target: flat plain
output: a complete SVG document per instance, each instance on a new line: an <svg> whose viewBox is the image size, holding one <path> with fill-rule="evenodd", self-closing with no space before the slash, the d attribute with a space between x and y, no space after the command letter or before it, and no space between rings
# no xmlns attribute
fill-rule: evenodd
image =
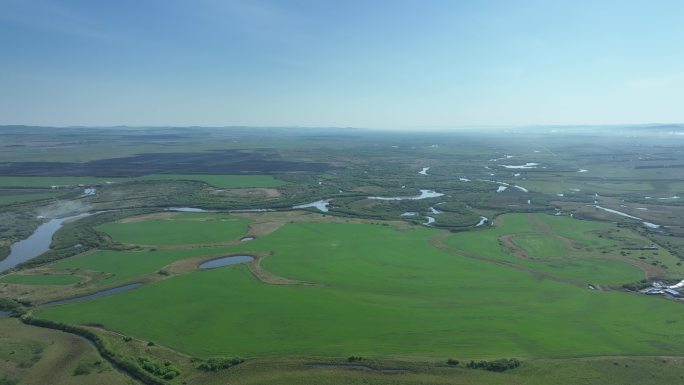
<svg viewBox="0 0 684 385"><path fill-rule="evenodd" d="M667 384L681 382L684 349L682 301L671 294L646 295L639 291L654 285L673 286L684 278L682 153L671 137L672 128L625 127L625 134L579 127L551 134L531 130L498 135L483 133L378 133L364 130L176 129L100 129L108 135L82 128L63 129L90 144L79 147L44 128L6 128L7 149L0 156L0 259L10 254L14 242L25 239L50 219L88 212L92 215L68 222L42 240L51 250L0 274L0 310L15 312L19 318L0 318L0 332L12 338L16 359L7 351L0 382L36 384L52 367L57 383L127 383L124 373L140 375L149 384L517 384ZM521 364L501 372L473 368L479 360L498 362L514 358ZM243 263L210 269L200 268L207 261L246 255L254 258ZM38 346L30 331L54 341L39 358L31 353ZM88 337L100 353L73 333ZM105 356L126 370L114 371ZM58 306L49 302L84 297Z"/></svg>

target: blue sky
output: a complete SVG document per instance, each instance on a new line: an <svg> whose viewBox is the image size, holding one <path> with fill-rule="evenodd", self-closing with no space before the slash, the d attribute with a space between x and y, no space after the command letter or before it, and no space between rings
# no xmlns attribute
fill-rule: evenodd
<svg viewBox="0 0 684 385"><path fill-rule="evenodd" d="M111 0L0 0L0 124L85 125L166 125L347 126L381 128L403 128L555 124L610 124L684 121L684 0L472 1L290 0L276 1L246 0Z"/></svg>

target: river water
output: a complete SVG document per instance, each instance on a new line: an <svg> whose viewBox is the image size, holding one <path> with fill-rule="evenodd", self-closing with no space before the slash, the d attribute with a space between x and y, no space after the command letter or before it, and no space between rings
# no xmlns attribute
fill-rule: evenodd
<svg viewBox="0 0 684 385"><path fill-rule="evenodd" d="M77 215L61 218L52 219L47 222L42 224L27 238L11 245L10 253L8 257L0 262L0 272L11 269L22 263L37 257L50 250L50 245L54 234L62 227L65 222L82 218L95 213L83 213Z"/></svg>
<svg viewBox="0 0 684 385"><path fill-rule="evenodd" d="M293 206L294 209L309 208L315 208L322 212L327 212L329 211L329 207L330 200L321 200L305 204L297 205Z"/></svg>
<svg viewBox="0 0 684 385"><path fill-rule="evenodd" d="M420 200L424 199L440 197L444 195L443 193L439 193L433 190L421 189L420 191L420 195L411 197L382 197L376 196L368 197L368 199L377 200L395 201L406 200Z"/></svg>
<svg viewBox="0 0 684 385"><path fill-rule="evenodd" d="M70 303L79 302L100 297L105 296L116 294L126 291L130 290L135 289L143 285L142 283L134 283L126 285L120 286L109 289L98 291L94 293L86 295L48 302L41 306L45 306L60 305Z"/></svg>

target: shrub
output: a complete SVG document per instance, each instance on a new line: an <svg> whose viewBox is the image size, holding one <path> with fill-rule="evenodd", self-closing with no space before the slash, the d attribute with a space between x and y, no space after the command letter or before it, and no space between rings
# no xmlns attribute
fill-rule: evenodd
<svg viewBox="0 0 684 385"><path fill-rule="evenodd" d="M460 364L459 360L454 359L450 358L447 360L447 364L451 366L456 366Z"/></svg>
<svg viewBox="0 0 684 385"><path fill-rule="evenodd" d="M168 380L173 379L181 373L179 369L173 365L168 361L166 361L162 364L151 359L146 357L138 357L138 364L146 371L154 375L162 378Z"/></svg>
<svg viewBox="0 0 684 385"><path fill-rule="evenodd" d="M347 361L350 362L362 361L364 359L360 356L351 356L349 357L348 357Z"/></svg>
<svg viewBox="0 0 684 385"><path fill-rule="evenodd" d="M4 298L0 298L0 310L8 311L13 316L20 316L26 312L24 305L20 302L16 300Z"/></svg>
<svg viewBox="0 0 684 385"><path fill-rule="evenodd" d="M4 377L0 378L0 385L14 385L18 384L18 380L11 379L7 377Z"/></svg>
<svg viewBox="0 0 684 385"><path fill-rule="evenodd" d="M509 359L500 359L492 361L483 361L485 360L477 361L470 361L466 366L471 369L480 369L497 372L501 372L519 367L521 362L515 358L511 358Z"/></svg>
<svg viewBox="0 0 684 385"><path fill-rule="evenodd" d="M91 366L84 362L80 362L74 370L73 372L73 376L86 375L91 373Z"/></svg>
<svg viewBox="0 0 684 385"><path fill-rule="evenodd" d="M197 369L204 371L209 371L214 372L222 369L226 369L244 362L244 360L240 358L230 358L232 359L224 358L211 358L197 365Z"/></svg>

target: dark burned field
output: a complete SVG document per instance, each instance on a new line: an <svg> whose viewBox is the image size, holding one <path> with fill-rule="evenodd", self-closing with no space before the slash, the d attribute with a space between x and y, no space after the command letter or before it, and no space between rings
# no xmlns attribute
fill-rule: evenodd
<svg viewBox="0 0 684 385"><path fill-rule="evenodd" d="M215 150L206 152L157 153L143 154L128 157L96 160L89 161L84 163L58 162L18 162L0 164L0 174L7 176L101 176L112 177L139 176L153 174L228 174L251 173L308 172L324 172L330 170L331 166L325 163L315 162L299 162L282 160L279 154L274 151Z"/></svg>

